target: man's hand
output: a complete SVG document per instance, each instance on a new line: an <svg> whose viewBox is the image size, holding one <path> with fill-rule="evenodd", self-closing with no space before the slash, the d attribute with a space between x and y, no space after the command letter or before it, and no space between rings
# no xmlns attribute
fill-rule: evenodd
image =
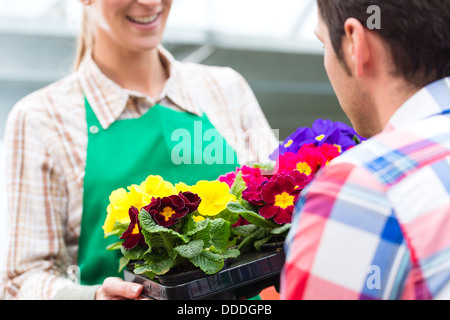
<svg viewBox="0 0 450 320"><path fill-rule="evenodd" d="M97 291L95 297L96 300L122 300L139 299L141 293L143 289L142 285L125 281L119 278L110 277L105 279L101 287Z"/></svg>

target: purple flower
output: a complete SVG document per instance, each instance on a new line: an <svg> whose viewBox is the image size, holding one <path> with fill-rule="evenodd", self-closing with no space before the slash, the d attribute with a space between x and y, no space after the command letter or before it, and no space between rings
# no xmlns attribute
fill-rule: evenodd
<svg viewBox="0 0 450 320"><path fill-rule="evenodd" d="M269 159L274 161L281 155L287 152L297 153L300 148L302 144L306 144L315 143L314 139L316 135L312 129L307 127L300 127L293 133L289 136L284 141L269 157Z"/></svg>
<svg viewBox="0 0 450 320"><path fill-rule="evenodd" d="M305 127L300 127L283 142L269 157L272 160L276 160L277 157L287 152L297 153L303 144L315 144L316 146L320 146L326 143L336 146L341 153L365 140L354 131L356 130L341 122L334 122L330 120L317 119L313 124L311 128Z"/></svg>

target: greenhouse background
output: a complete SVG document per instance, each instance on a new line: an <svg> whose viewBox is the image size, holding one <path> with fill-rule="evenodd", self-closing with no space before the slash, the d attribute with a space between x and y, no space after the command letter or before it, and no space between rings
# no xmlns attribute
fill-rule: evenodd
<svg viewBox="0 0 450 320"><path fill-rule="evenodd" d="M275 2L263 0L173 0L172 12L168 22L163 44L177 59L205 64L232 67L244 76L253 90L272 128L280 131L280 140L300 126L309 126L317 118L325 118L349 123L340 108L324 69L322 44L315 38L314 31L317 17L315 0L279 0ZM4 162L2 149L5 121L10 110L18 100L35 90L41 88L70 73L76 44L76 35L78 31L81 5L78 0L0 0L0 113L0 165ZM0 173L0 227L4 228L4 180L3 169ZM0 230L0 234L4 236L4 230ZM2 244L0 250L5 250Z"/></svg>

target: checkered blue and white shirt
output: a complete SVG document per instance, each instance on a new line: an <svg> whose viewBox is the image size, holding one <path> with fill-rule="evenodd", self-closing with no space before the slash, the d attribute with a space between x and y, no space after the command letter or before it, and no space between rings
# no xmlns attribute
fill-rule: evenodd
<svg viewBox="0 0 450 320"><path fill-rule="evenodd" d="M281 299L450 299L450 77L435 82L422 89L412 97L396 112L383 132L334 160L305 191L297 204L293 224L286 243L286 260L281 279Z"/></svg>

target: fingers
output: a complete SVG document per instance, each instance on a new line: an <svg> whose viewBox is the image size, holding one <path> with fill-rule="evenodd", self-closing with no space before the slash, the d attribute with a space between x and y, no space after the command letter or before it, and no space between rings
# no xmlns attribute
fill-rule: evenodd
<svg viewBox="0 0 450 320"><path fill-rule="evenodd" d="M119 278L110 277L110 278L105 279L101 287L101 291L98 295L99 298L110 299L137 299L140 295L143 289L142 285L125 281Z"/></svg>

